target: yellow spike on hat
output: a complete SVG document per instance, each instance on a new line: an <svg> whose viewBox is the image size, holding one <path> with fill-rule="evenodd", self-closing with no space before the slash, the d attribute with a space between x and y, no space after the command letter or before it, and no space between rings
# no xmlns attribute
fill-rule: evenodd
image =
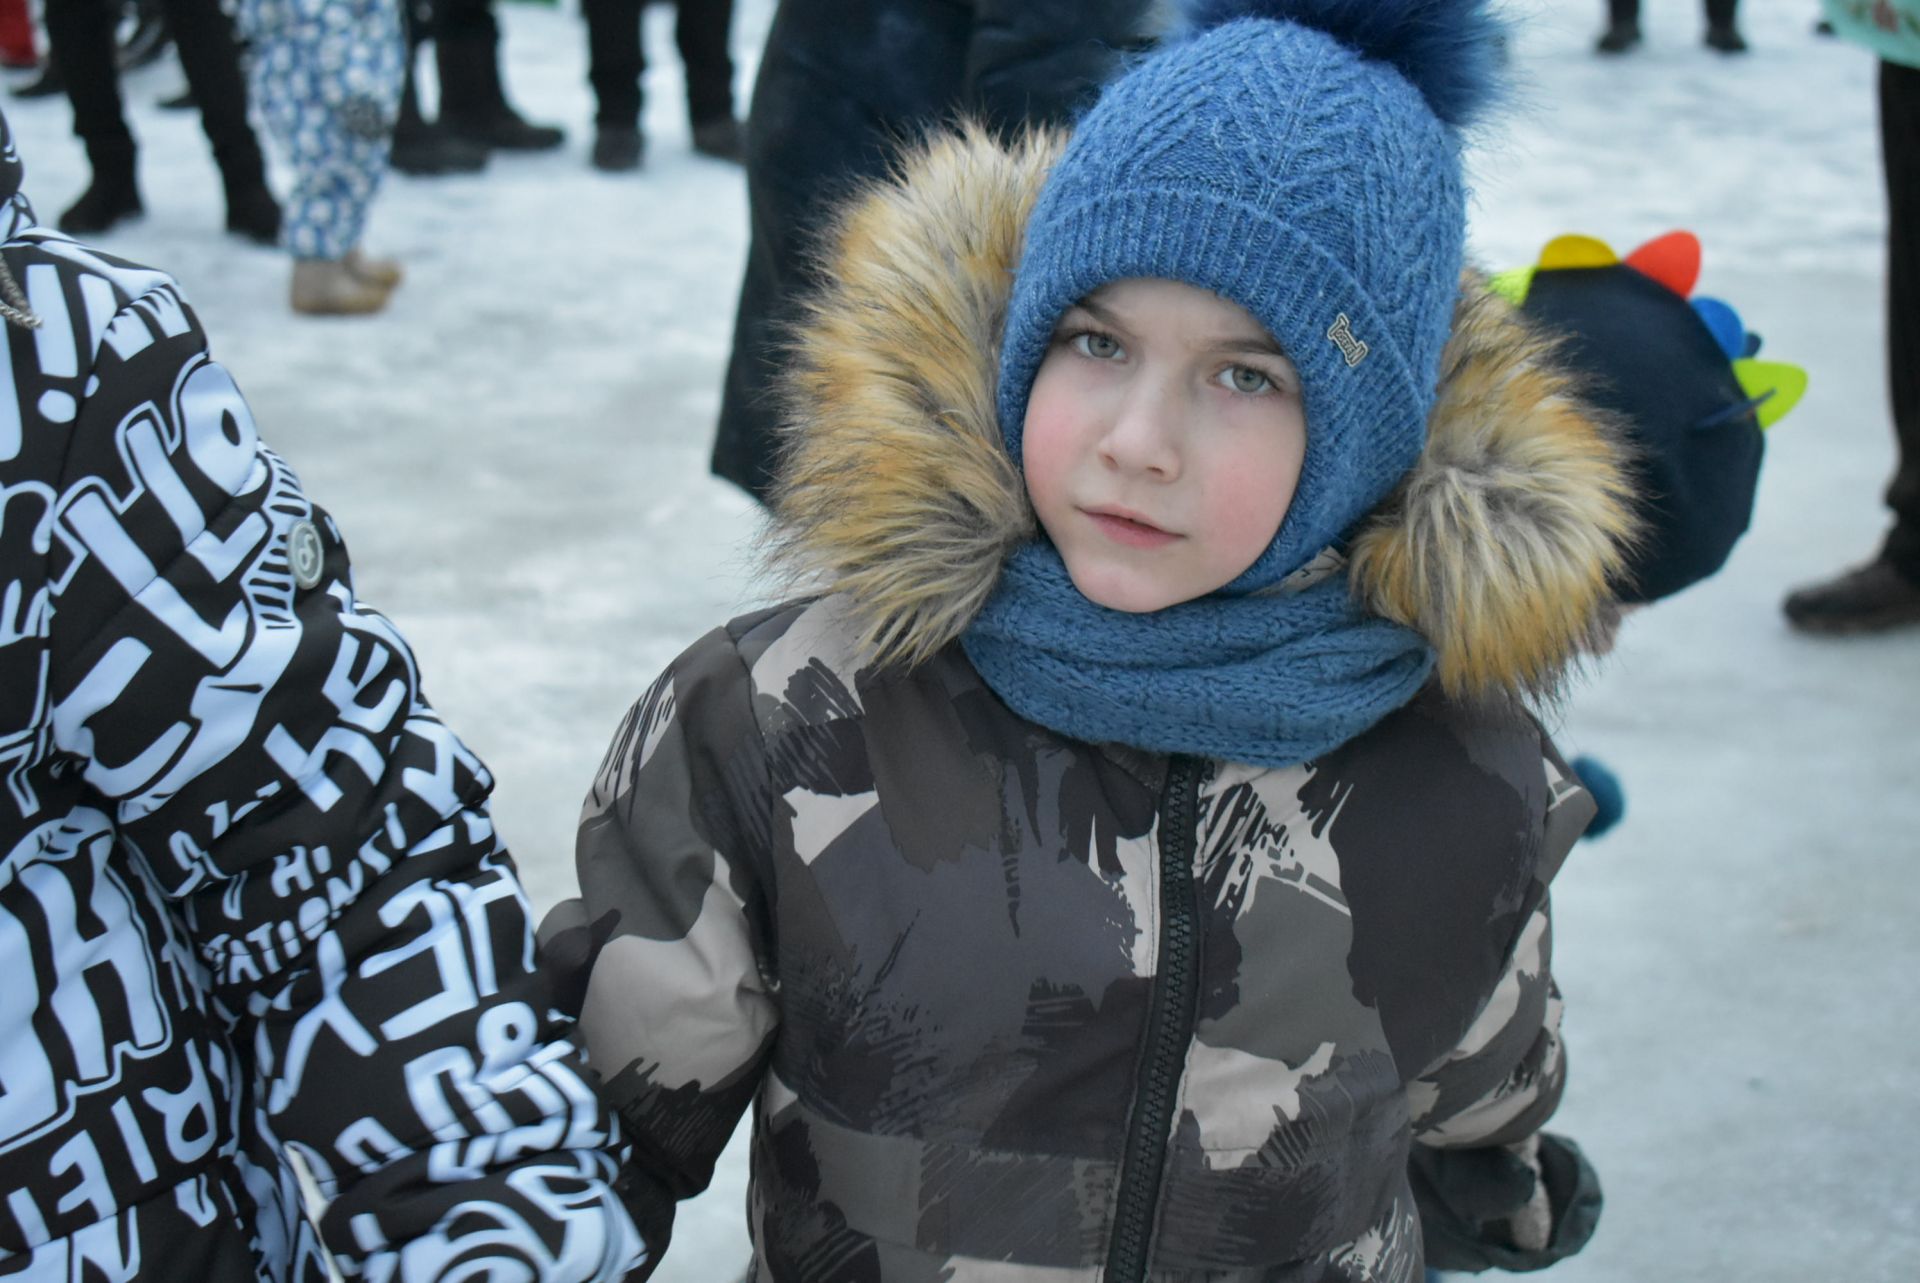
<svg viewBox="0 0 1920 1283"><path fill-rule="evenodd" d="M1579 234L1567 234L1556 238L1547 244L1542 251L1537 265L1539 270L1552 270L1607 267L1620 263L1619 257L1611 247L1599 239Z"/></svg>

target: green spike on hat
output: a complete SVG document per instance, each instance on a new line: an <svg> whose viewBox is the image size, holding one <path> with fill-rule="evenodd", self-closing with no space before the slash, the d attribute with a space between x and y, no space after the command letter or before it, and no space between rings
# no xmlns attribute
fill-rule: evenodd
<svg viewBox="0 0 1920 1283"><path fill-rule="evenodd" d="M1769 429L1794 409L1807 391L1808 375L1804 369L1796 365L1743 358L1731 363L1735 376L1754 403L1754 411L1762 430Z"/></svg>

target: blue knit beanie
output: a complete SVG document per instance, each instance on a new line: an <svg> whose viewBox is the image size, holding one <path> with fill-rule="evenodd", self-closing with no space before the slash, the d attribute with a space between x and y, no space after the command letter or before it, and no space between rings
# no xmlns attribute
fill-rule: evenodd
<svg viewBox="0 0 1920 1283"><path fill-rule="evenodd" d="M1030 389L1060 315L1101 286L1127 277L1165 278L1207 289L1244 307L1280 342L1301 375L1308 440L1301 481L1273 544L1227 591L1248 592L1272 585L1340 538L1386 496L1420 456L1462 267L1465 212L1458 129L1489 96L1498 32L1483 0L1187 0L1187 30L1110 85L1079 125L1034 207L1009 306L1000 368L999 415L1009 451L1018 462Z"/></svg>

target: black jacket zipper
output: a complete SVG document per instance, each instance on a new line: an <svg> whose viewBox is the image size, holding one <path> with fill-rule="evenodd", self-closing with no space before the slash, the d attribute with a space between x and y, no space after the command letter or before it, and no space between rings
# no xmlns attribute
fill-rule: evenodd
<svg viewBox="0 0 1920 1283"><path fill-rule="evenodd" d="M1138 1283L1145 1278L1181 1071L1195 1023L1198 976L1197 892L1193 874L1194 830L1202 763L1193 757L1175 756L1170 762L1160 807L1160 928L1159 961L1132 1112L1132 1124L1125 1142L1105 1277L1110 1283Z"/></svg>

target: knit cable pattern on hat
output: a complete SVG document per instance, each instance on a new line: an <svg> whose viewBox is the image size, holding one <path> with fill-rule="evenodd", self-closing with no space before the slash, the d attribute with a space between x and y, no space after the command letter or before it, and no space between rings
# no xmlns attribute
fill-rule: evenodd
<svg viewBox="0 0 1920 1283"><path fill-rule="evenodd" d="M1001 364L1000 417L1010 451L1018 461L1028 394L1060 314L1102 285L1132 276L1172 279L1210 290L1245 307L1283 346L1302 375L1309 445L1300 488L1272 548L1230 588L1241 592L1275 582L1342 534L1382 498L1419 455L1462 258L1464 203L1457 140L1397 71L1361 58L1325 34L1291 25L1252 20L1233 23L1152 57L1113 86L1082 122L1035 209L1009 309ZM1343 314L1354 340L1368 349L1357 366L1329 334Z"/></svg>

